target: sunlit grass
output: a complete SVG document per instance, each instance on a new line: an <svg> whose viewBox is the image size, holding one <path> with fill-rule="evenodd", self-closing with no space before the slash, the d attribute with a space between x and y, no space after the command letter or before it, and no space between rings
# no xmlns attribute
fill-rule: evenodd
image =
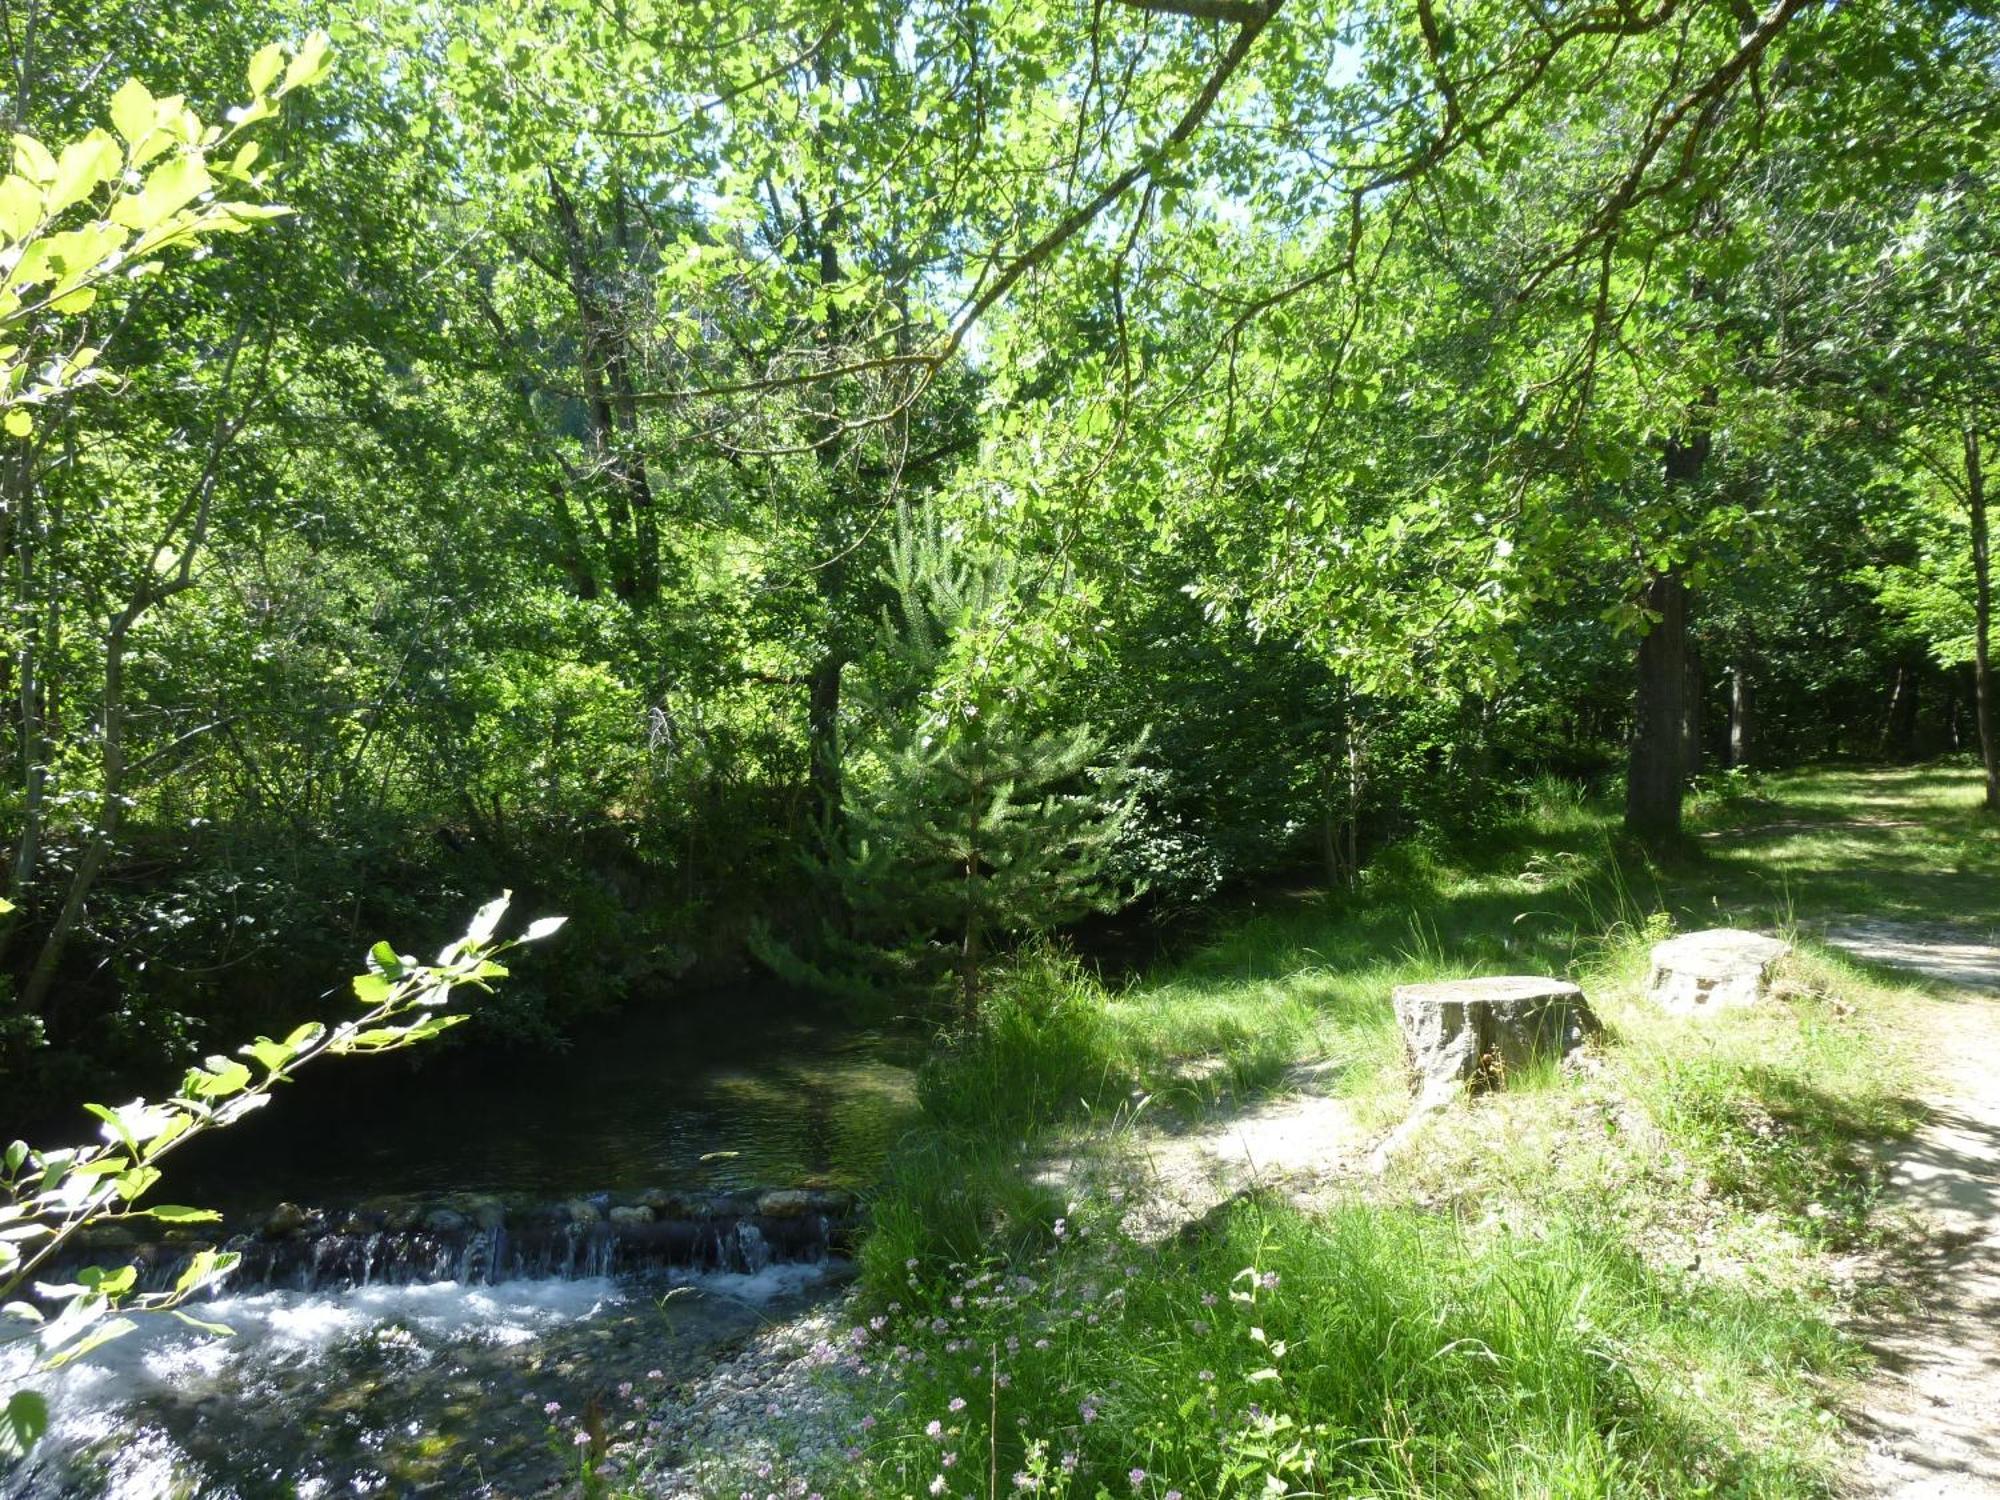
<svg viewBox="0 0 2000 1500"><path fill-rule="evenodd" d="M912 1415L970 1378L968 1354L1047 1324L1061 1358L1009 1364L1011 1395L995 1451L1065 1494L1053 1457L1065 1450L1113 1493L1228 1495L1266 1439L1312 1455L1314 1482L1343 1495L1822 1495L1841 1458L1832 1401L1861 1358L1838 1330L1843 1302L1828 1256L1878 1237L1879 1143L1915 1123L1923 1069L1909 1042L1924 983L1870 970L1818 946L1812 934L1829 913L1992 917L2000 841L1966 772L1825 772L1785 776L1699 809L1689 854L1657 863L1617 839L1612 811L1555 782L1528 789L1519 819L1469 847L1395 850L1354 893L1268 895L1239 909L1169 966L1112 994L1072 961L1040 951L1000 984L987 1026L933 1063L921 1089L927 1122L884 1191L863 1267L877 1306L892 1300L951 1326L897 1398ZM1238 1206L1147 1260L1113 1320L1085 1324L1034 1298L1013 1298L974 1328L948 1300L985 1257L1052 1276L1108 1273L1057 1232L1078 1208L1034 1177L1040 1148L1058 1132L1118 1131L1161 1111L1192 1120L1295 1085L1302 1062L1365 1123L1387 1125L1408 1098L1389 996L1399 983L1503 971L1578 979L1607 1027L1581 1065L1537 1067L1425 1129L1383 1180L1358 1174L1325 1216L1262 1202ZM1642 998L1649 945L1670 930L1725 924L1780 930L1801 945L1766 1004L1698 1019L1662 1015ZM1261 1311L1266 1338L1287 1338L1294 1366L1266 1378L1243 1332L1195 1334L1220 1277L1279 1261L1299 1304ZM901 1493L937 1478L930 1438L873 1443L858 1482ZM1078 1423L1076 1402L1097 1391L1108 1425Z"/></svg>

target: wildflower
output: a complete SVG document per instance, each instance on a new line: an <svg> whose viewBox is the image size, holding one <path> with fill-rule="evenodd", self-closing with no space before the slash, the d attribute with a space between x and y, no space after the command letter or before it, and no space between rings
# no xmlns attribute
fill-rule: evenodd
<svg viewBox="0 0 2000 1500"><path fill-rule="evenodd" d="M1208 1369L1203 1369L1198 1372L1198 1381L1205 1383L1212 1383L1215 1379L1215 1375L1213 1371Z"/></svg>
<svg viewBox="0 0 2000 1500"><path fill-rule="evenodd" d="M591 1440L590 1435L585 1431L579 1430L573 1435L572 1442L574 1446L580 1447L587 1446Z"/></svg>
<svg viewBox="0 0 2000 1500"><path fill-rule="evenodd" d="M911 1257L906 1260L905 1264L906 1270L913 1271L917 1269L919 1262L916 1257Z"/></svg>
<svg viewBox="0 0 2000 1500"><path fill-rule="evenodd" d="M958 1454L954 1451L944 1453L941 1457L941 1466L948 1469L954 1466L958 1460Z"/></svg>
<svg viewBox="0 0 2000 1500"><path fill-rule="evenodd" d="M617 1393L621 1399L630 1399L634 1388L631 1381L620 1382L617 1388Z"/></svg>
<svg viewBox="0 0 2000 1500"><path fill-rule="evenodd" d="M1146 1478L1146 1471L1142 1468L1134 1467L1127 1476L1132 1488L1136 1490L1142 1487Z"/></svg>
<svg viewBox="0 0 2000 1500"><path fill-rule="evenodd" d="M1190 1322L1190 1331L1197 1337L1205 1337L1211 1329L1206 1320L1197 1319Z"/></svg>
<svg viewBox="0 0 2000 1500"><path fill-rule="evenodd" d="M851 1445L844 1450L844 1455L849 1462L858 1461L862 1456L862 1448Z"/></svg>
<svg viewBox="0 0 2000 1500"><path fill-rule="evenodd" d="M926 1435L936 1441L942 1441L943 1435L942 1425L939 1420L934 1419L927 1424L925 1431Z"/></svg>
<svg viewBox="0 0 2000 1500"><path fill-rule="evenodd" d="M1066 1474L1073 1474L1078 1467L1079 1457L1075 1451L1067 1451L1061 1456L1060 1465Z"/></svg>
<svg viewBox="0 0 2000 1500"><path fill-rule="evenodd" d="M660 1380L664 1378L664 1374L662 1370L655 1368L647 1372L646 1378L650 1380Z"/></svg>
<svg viewBox="0 0 2000 1500"><path fill-rule="evenodd" d="M955 1396L948 1403L948 1410L954 1414L965 1409L967 1403L964 1398Z"/></svg>
<svg viewBox="0 0 2000 1500"><path fill-rule="evenodd" d="M1038 1350L1047 1350L1052 1346L1049 1338L1043 1337L1035 1340L1034 1347Z"/></svg>
<svg viewBox="0 0 2000 1500"><path fill-rule="evenodd" d="M1183 1500L1183 1495L1181 1491L1177 1489L1169 1489L1165 1495L1164 1500Z"/></svg>
<svg viewBox="0 0 2000 1500"><path fill-rule="evenodd" d="M1011 1387L1011 1375L1004 1373L999 1373L996 1378L997 1387L1004 1389Z"/></svg>
<svg viewBox="0 0 2000 1500"><path fill-rule="evenodd" d="M1263 1290L1273 1290L1279 1285L1280 1279L1279 1273L1274 1271L1262 1273L1257 1279L1257 1283Z"/></svg>
<svg viewBox="0 0 2000 1500"><path fill-rule="evenodd" d="M878 1314L870 1319L868 1325L871 1330L877 1333L882 1332L887 1323L887 1317Z"/></svg>
<svg viewBox="0 0 2000 1500"><path fill-rule="evenodd" d="M1013 1483L1016 1489L1025 1492L1031 1492L1039 1488L1039 1480L1025 1471L1017 1471L1013 1476Z"/></svg>
<svg viewBox="0 0 2000 1500"><path fill-rule="evenodd" d="M859 1423L860 1429L865 1432L873 1429L877 1424L877 1419L874 1415L870 1414L862 1417Z"/></svg>
<svg viewBox="0 0 2000 1500"><path fill-rule="evenodd" d="M1053 1222L1052 1233L1055 1239L1062 1240L1067 1236L1067 1220L1060 1217Z"/></svg>
<svg viewBox="0 0 2000 1500"><path fill-rule="evenodd" d="M941 1473L933 1477L929 1487L929 1493L934 1496L942 1495L945 1491L947 1482L945 1476Z"/></svg>
<svg viewBox="0 0 2000 1500"><path fill-rule="evenodd" d="M1219 1300L1214 1292L1204 1292L1200 1297L1201 1304L1205 1307L1215 1307Z"/></svg>
<svg viewBox="0 0 2000 1500"><path fill-rule="evenodd" d="M1080 1405L1079 1410L1083 1422L1087 1425L1096 1422L1098 1415L1098 1407L1089 1399L1085 1399Z"/></svg>
<svg viewBox="0 0 2000 1500"><path fill-rule="evenodd" d="M543 1409L545 1415L553 1416L560 1412L561 1408L560 1402L554 1400L550 1400L544 1404Z"/></svg>

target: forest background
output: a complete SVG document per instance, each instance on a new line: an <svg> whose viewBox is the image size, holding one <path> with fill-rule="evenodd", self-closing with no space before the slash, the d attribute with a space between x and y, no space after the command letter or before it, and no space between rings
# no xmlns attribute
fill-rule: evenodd
<svg viewBox="0 0 2000 1500"><path fill-rule="evenodd" d="M1309 865L1349 890L1390 843L1476 836L1537 776L1622 783L1630 836L1669 850L1688 787L1811 756L1979 754L1996 805L1984 472L2000 421L1995 17L1979 4L1463 1L1318 9L1268 0L437 4L8 3L0 6L8 129L26 136L1 187L9 418L0 461L5 898L0 941L0 1110L13 1124L312 1013L377 934L441 939L498 888L573 917L558 977L523 974L457 1034L479 1045L547 1045L599 1013L765 965L852 993L978 997L991 953L1096 910L1164 925L1271 873ZM325 27L330 67L256 126L230 192L283 214L165 261L104 259L88 299L25 247L97 212L94 185L63 205L60 175L143 98L224 121L263 48ZM222 191L183 172L190 214Z"/></svg>

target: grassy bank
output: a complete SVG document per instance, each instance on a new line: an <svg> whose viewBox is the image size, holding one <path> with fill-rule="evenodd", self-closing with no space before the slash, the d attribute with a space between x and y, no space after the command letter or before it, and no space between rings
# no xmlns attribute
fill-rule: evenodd
<svg viewBox="0 0 2000 1500"><path fill-rule="evenodd" d="M1990 902L2000 834L1971 811L1975 783L1964 773L1815 772L1703 805L1688 855L1664 866L1642 860L1615 840L1609 814L1559 786L1538 789L1515 822L1472 849L1394 850L1353 894L1277 894L1242 912L1174 969L1111 994L1057 955L1029 956L1000 991L987 1026L936 1061L922 1079L923 1127L898 1156L862 1257L874 1318L841 1356L868 1416L841 1471L809 1481L844 1494L1260 1495L1813 1495L1827 1492L1842 1458L1835 1407L1861 1356L1836 1330L1853 1297L1852 1254L1893 1231L1875 1216L1871 1144L1912 1125L1921 1064L1909 1041L1921 987L1847 963L1810 938L1822 916L1906 913L1947 892ZM1581 980L1607 1031L1585 1057L1445 1114L1380 1178L1352 1167L1316 1194L1250 1192L1158 1244L1134 1241L1127 1207L1148 1190L1143 1158L1086 1184L1049 1173L1047 1161L1082 1138L1108 1146L1195 1127L1288 1089L1333 1094L1367 1133L1387 1130L1407 1098L1388 992L1408 980L1498 971L1562 974ZM1788 929L1801 941L1771 1004L1691 1022L1655 1014L1639 1000L1648 944L1670 930L1728 924Z"/></svg>

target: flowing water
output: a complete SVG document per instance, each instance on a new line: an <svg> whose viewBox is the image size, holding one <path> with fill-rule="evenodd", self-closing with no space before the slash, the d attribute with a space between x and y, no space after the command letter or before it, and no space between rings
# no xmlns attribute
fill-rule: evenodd
<svg viewBox="0 0 2000 1500"><path fill-rule="evenodd" d="M762 1323L822 1298L841 1281L853 1200L909 1116L911 1084L890 1040L803 1013L790 996L748 994L631 1016L566 1054L542 1059L470 1057L414 1074L386 1059L327 1067L231 1134L184 1152L161 1191L231 1211L225 1238L246 1260L222 1291L193 1311L234 1331L227 1339L163 1318L34 1384L50 1397L56 1421L32 1463L0 1476L0 1500L190 1496L535 1495L559 1487L578 1470L577 1432L639 1442L681 1383ZM92 1260L138 1259L150 1284L170 1283L189 1244L103 1247ZM19 1348L0 1352L0 1394L26 1374Z"/></svg>

